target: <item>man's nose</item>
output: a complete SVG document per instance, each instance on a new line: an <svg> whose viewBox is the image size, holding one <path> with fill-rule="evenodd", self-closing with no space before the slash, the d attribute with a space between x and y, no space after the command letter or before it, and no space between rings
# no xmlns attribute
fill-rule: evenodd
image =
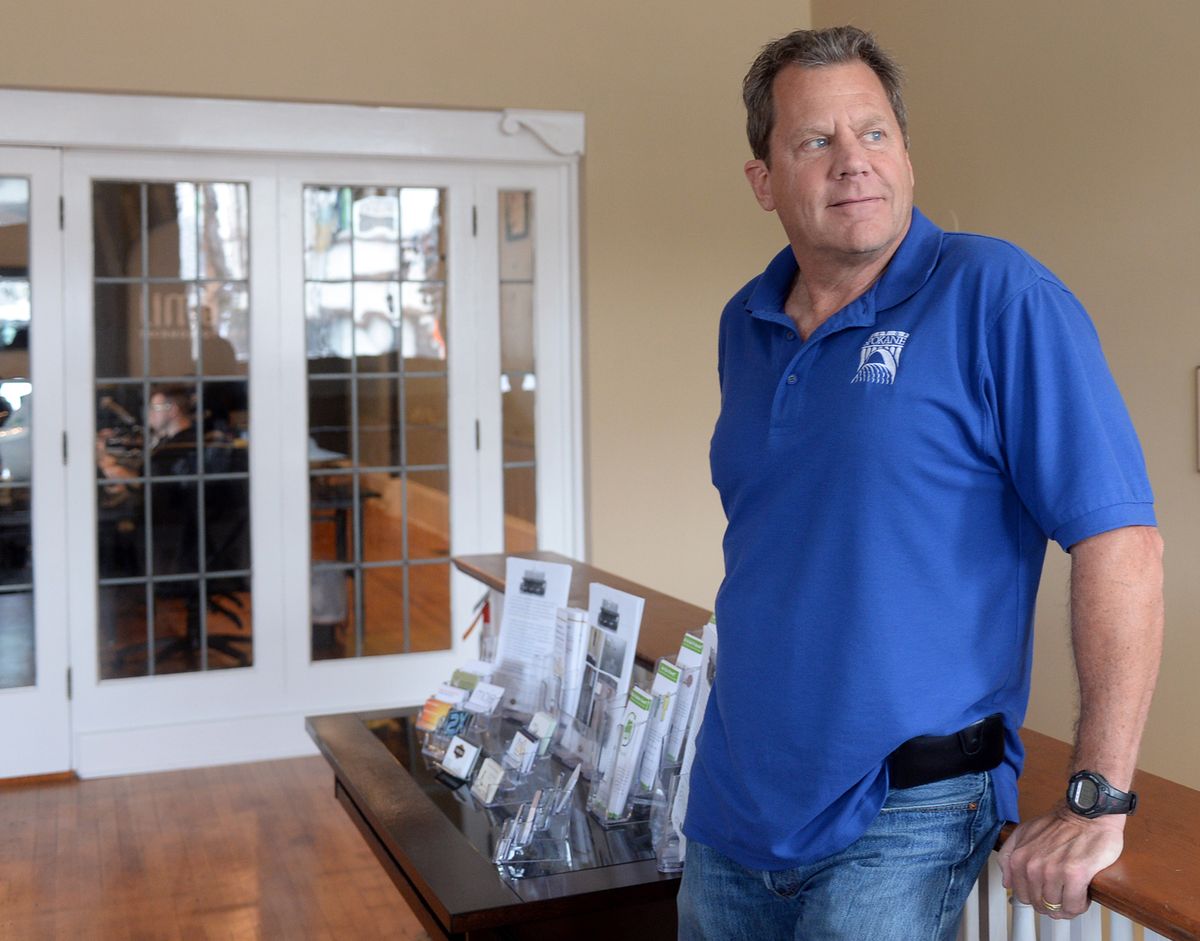
<svg viewBox="0 0 1200 941"><path fill-rule="evenodd" d="M870 166L865 149L860 141L855 137L834 142L834 160L832 168L836 177L841 178L863 174L869 171Z"/></svg>

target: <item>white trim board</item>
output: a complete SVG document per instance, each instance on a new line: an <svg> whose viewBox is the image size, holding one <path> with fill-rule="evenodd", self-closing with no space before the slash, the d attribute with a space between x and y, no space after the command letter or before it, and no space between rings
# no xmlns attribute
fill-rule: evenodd
<svg viewBox="0 0 1200 941"><path fill-rule="evenodd" d="M416 157L478 161L501 160L556 164L573 164L585 151L585 116L578 112L521 110L479 111L282 102L0 89L0 144L11 145L131 149L142 148L197 152L348 156Z"/></svg>

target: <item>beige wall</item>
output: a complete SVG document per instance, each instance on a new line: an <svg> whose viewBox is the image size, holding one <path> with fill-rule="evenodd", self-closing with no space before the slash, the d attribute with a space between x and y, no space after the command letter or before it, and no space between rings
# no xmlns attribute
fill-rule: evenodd
<svg viewBox="0 0 1200 941"><path fill-rule="evenodd" d="M1194 49L1200 41L1200 5L1191 0L1123 2L1014 0L1006 3L868 0L813 0L815 25L849 22L873 30L906 66L918 203L941 225L1009 237L1033 252L1071 286L1091 311L1146 451L1167 551L1167 650L1141 761L1147 769L1200 788L1200 754L1194 717L1200 713L1200 629L1200 476L1197 472L1195 368L1200 364L1200 221L1200 185L1197 181L1200 123L1196 122ZM1076 698L1066 628L1067 556L1052 546L1039 603L1034 691L1028 723L1065 740L1071 737Z"/></svg>
<svg viewBox="0 0 1200 941"><path fill-rule="evenodd" d="M583 174L586 400L590 537L592 561L708 607L720 582L722 514L707 471L707 443L716 409L715 330L722 303L783 243L775 223L754 205L740 171L746 157L739 89L741 77L763 41L808 23L809 0L764 0L744 7L714 0L567 2L560 0L449 0L441 1L213 0L209 3L114 0L86 19L66 0L9 4L4 16L5 54L0 59L0 86L483 108L515 107L578 110L586 114L588 145Z"/></svg>

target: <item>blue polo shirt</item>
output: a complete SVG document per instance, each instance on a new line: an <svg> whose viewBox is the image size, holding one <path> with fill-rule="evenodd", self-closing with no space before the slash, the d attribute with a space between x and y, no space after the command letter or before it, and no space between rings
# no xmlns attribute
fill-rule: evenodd
<svg viewBox="0 0 1200 941"><path fill-rule="evenodd" d="M1137 438L1085 310L1057 278L1029 255L1002 240L941 231L915 209L909 232L877 283L801 341L783 307L798 268L789 247L726 305L719 330L721 406L711 443L711 469L728 521L723 544L726 573L715 604L720 640L718 673L698 741L685 833L751 868L776 870L816 862L852 844L876 817L889 787L885 756L914 735L949 733L997 711L1005 717L1008 756L993 775L1001 817L1017 820L1016 782L1024 755L1018 736L1029 693L1034 602L1048 537L1066 548L1086 537L1127 525L1155 525L1152 496Z"/></svg>

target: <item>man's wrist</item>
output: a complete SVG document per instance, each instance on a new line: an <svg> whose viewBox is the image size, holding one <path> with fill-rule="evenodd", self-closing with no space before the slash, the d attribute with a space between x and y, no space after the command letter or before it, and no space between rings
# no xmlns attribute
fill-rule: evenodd
<svg viewBox="0 0 1200 941"><path fill-rule="evenodd" d="M1110 830L1116 832L1123 832L1129 815L1123 814L1111 814L1088 818L1075 813L1068 807L1066 800L1062 799L1055 806L1051 812L1053 816L1078 827L1082 830L1094 831L1099 830Z"/></svg>
<svg viewBox="0 0 1200 941"><path fill-rule="evenodd" d="M1103 774L1091 769L1075 771L1069 780L1065 797L1068 809L1077 815L1088 819L1111 815L1128 815L1135 812L1138 800L1135 792L1114 786Z"/></svg>

